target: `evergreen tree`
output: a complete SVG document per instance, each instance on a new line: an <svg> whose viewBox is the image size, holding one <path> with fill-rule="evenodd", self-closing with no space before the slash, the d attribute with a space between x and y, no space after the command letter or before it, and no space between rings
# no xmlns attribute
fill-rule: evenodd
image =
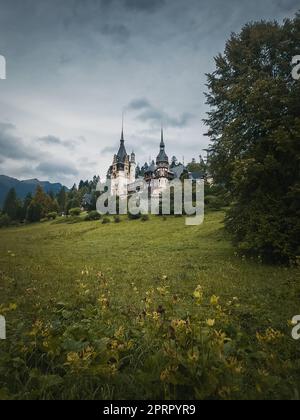
<svg viewBox="0 0 300 420"><path fill-rule="evenodd" d="M252 23L245 26L239 34L233 34L227 44L224 54L216 57L216 70L208 76L209 93L206 100L211 107L206 123L209 127L208 134L212 141L210 152L210 169L215 181L224 184L230 192L234 203L227 217L227 227L232 234L235 242L243 252L252 252L269 260L287 262L295 259L300 253L299 243L300 233L300 96L300 83L291 77L291 58L299 52L300 26L300 17L298 13L294 20L286 20L282 26L275 22Z"/></svg>
<svg viewBox="0 0 300 420"><path fill-rule="evenodd" d="M66 191L64 187L62 187L62 188L59 192L57 196L57 200L59 208L59 212L63 213L66 212L67 202L67 195Z"/></svg>
<svg viewBox="0 0 300 420"><path fill-rule="evenodd" d="M43 209L41 204L34 200L31 202L27 209L26 220L32 223L37 222L38 222L41 220L43 213Z"/></svg>
<svg viewBox="0 0 300 420"><path fill-rule="evenodd" d="M11 189L10 189L6 197L3 208L3 213L7 214L10 218L11 220L15 220L17 219L18 211L20 205L17 199L16 192L14 188L13 188Z"/></svg>

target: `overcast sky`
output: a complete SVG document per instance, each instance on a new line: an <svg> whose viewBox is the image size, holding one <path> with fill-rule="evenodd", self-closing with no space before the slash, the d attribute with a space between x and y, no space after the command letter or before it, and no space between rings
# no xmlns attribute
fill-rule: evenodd
<svg viewBox="0 0 300 420"><path fill-rule="evenodd" d="M0 173L22 179L37 177L42 180L58 181L70 186L81 179L91 178L94 174L105 175L119 144L122 114L125 109L125 135L127 152L135 151L140 164L157 155L160 138L160 124L164 124L167 153L190 162L192 157L197 158L208 142L202 122L207 110L205 103L205 73L214 70L213 56L224 50L225 43L231 32L239 31L248 20L281 19L293 16L299 7L299 0L64 0L0 0L0 54L7 58L7 80L0 80Z"/></svg>

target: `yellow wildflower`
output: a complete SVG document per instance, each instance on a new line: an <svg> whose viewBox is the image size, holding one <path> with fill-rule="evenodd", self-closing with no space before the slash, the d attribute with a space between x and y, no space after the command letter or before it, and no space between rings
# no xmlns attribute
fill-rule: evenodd
<svg viewBox="0 0 300 420"><path fill-rule="evenodd" d="M198 285L193 294L193 296L197 299L202 299L203 297L203 291L201 286L199 285Z"/></svg>
<svg viewBox="0 0 300 420"><path fill-rule="evenodd" d="M215 295L213 295L210 300L211 305L216 306L218 305L220 297L219 297Z"/></svg>
<svg viewBox="0 0 300 420"><path fill-rule="evenodd" d="M213 319L208 319L206 322L206 324L210 327L214 327L215 324L215 320Z"/></svg>
<svg viewBox="0 0 300 420"><path fill-rule="evenodd" d="M154 321L158 321L160 318L160 314L159 313L155 311L156 312L153 312L152 316Z"/></svg>
<svg viewBox="0 0 300 420"><path fill-rule="evenodd" d="M199 358L199 353L198 349L192 349L188 351L188 359L192 362L198 362Z"/></svg>

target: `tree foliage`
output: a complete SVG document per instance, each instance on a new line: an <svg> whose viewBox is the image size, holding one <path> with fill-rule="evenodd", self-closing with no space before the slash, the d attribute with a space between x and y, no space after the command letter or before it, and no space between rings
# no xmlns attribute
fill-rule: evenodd
<svg viewBox="0 0 300 420"><path fill-rule="evenodd" d="M212 141L210 151L210 168L216 183L221 183L230 191L233 202L232 207L227 217L227 227L232 234L235 242L242 250L256 253L269 260L284 262L294 260L299 255L300 219L300 83L291 77L291 58L300 53L300 17L298 13L294 20L287 20L281 25L275 22L252 23L245 26L239 34L233 34L227 43L224 54L215 58L216 68L214 72L208 75L208 87L207 102L211 109L205 122L209 127L208 134Z"/></svg>

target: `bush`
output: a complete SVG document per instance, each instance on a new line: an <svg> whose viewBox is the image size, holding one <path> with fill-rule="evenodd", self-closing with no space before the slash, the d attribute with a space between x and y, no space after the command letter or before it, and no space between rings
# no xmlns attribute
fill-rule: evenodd
<svg viewBox="0 0 300 420"><path fill-rule="evenodd" d="M81 212L81 209L79 208L73 208L69 210L69 212L70 216L74 217L75 216L80 216Z"/></svg>
<svg viewBox="0 0 300 420"><path fill-rule="evenodd" d="M131 220L137 220L141 219L142 216L141 213L134 215L130 213L128 213L128 219Z"/></svg>
<svg viewBox="0 0 300 420"><path fill-rule="evenodd" d="M242 254L246 254L259 256L265 263L271 263L292 264L297 261L297 257L300 253L299 239L300 235L300 222L299 216L290 214L288 218L288 209L279 203L270 203L268 197L261 196L260 200L251 202L237 203L229 210L226 219L226 228L231 233L234 243Z"/></svg>
<svg viewBox="0 0 300 420"><path fill-rule="evenodd" d="M120 223L121 221L121 220L120 216L114 216L114 222L116 223Z"/></svg>
<svg viewBox="0 0 300 420"><path fill-rule="evenodd" d="M145 222L150 220L149 215L144 215L141 217L141 221L144 222Z"/></svg>
<svg viewBox="0 0 300 420"><path fill-rule="evenodd" d="M224 208L224 203L221 198L217 196L210 195L205 197L205 205L210 209L214 210L218 210L222 209L223 206Z"/></svg>
<svg viewBox="0 0 300 420"><path fill-rule="evenodd" d="M106 217L104 217L102 223L103 224L109 224L111 222L110 218Z"/></svg>
<svg viewBox="0 0 300 420"><path fill-rule="evenodd" d="M5 214L0 216L0 228L7 227L11 224L11 218L7 215Z"/></svg>
<svg viewBox="0 0 300 420"><path fill-rule="evenodd" d="M102 216L101 215L98 211L91 211L91 213L90 211L86 217L85 216L85 221L96 221L101 220Z"/></svg>
<svg viewBox="0 0 300 420"><path fill-rule="evenodd" d="M57 212L51 212L47 214L47 219L50 220L55 220L57 218L58 214Z"/></svg>

